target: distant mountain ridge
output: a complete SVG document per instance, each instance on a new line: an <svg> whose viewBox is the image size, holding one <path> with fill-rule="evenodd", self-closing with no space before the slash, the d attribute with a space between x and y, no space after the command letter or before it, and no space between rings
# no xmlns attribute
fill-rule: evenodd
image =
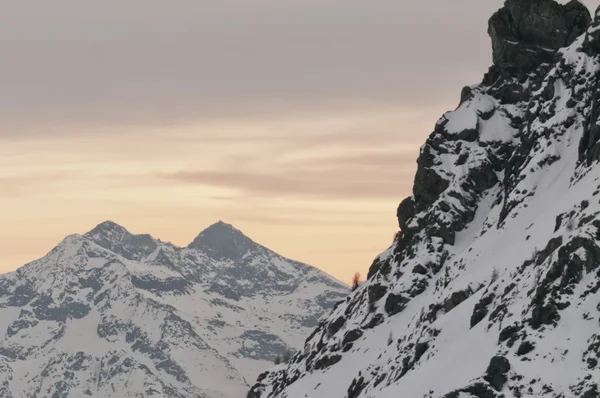
<svg viewBox="0 0 600 398"><path fill-rule="evenodd" d="M47 255L11 273L0 275L0 331L5 334L0 342L0 396L8 398L27 397L182 397L227 398L243 396L249 388L248 383L278 355L299 348L322 314L347 295L347 286L313 267L287 259L258 244L230 225L220 222L204 230L188 247L182 248L158 240L147 234L135 235L116 223L108 221L100 224L86 234L69 236Z"/></svg>

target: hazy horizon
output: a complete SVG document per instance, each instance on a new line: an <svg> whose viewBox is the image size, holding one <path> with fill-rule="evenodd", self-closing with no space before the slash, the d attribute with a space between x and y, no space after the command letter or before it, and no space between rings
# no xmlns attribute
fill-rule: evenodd
<svg viewBox="0 0 600 398"><path fill-rule="evenodd" d="M0 272L8 272L45 255L68 234L83 233L109 219L136 233L145 233L184 247L206 227L220 220L234 225L252 239L282 255L320 268L347 283L356 270L364 276L376 255L387 248L398 228L395 212L400 201L411 193L418 151L442 114L457 107L462 86L479 83L491 62L491 46L487 31L487 19L503 2L469 0L375 4L351 0L340 4L329 0L280 2L260 0L251 4L233 0L217 2L182 0L166 3L157 0L85 4L71 0L62 0L33 7L22 2L8 4L0 17L0 48L4 59L0 76L0 223ZM594 11L599 0L584 2Z"/></svg>

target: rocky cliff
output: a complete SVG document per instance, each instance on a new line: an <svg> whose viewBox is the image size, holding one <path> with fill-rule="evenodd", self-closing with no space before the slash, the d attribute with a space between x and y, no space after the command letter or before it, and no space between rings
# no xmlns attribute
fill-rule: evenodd
<svg viewBox="0 0 600 398"><path fill-rule="evenodd" d="M300 397L442 397L446 398L555 397L600 397L600 335L598 327L600 316L600 126L598 105L600 90L600 16L592 18L586 7L576 0L563 5L551 0L507 0L502 8L490 18L488 31L493 46L493 64L480 84L463 88L459 107L443 115L420 151L412 196L402 201L397 212L400 229L392 246L374 260L366 282L333 309L329 317L316 328L290 364L280 366L262 374L247 396L251 398Z"/></svg>

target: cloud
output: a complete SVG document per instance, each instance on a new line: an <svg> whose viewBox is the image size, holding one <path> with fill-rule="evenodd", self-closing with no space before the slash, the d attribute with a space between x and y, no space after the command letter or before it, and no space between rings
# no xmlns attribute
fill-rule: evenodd
<svg viewBox="0 0 600 398"><path fill-rule="evenodd" d="M249 3L231 0L219 2L179 0L170 2L131 0L126 5L115 0L104 1L89 7L73 0L60 0L49 6L29 7L26 2L11 2L4 7L0 22L0 48L3 55L0 98L0 136L55 134L57 130L77 134L77 126L138 124L145 125L168 125L196 120L311 113L324 108L396 106L426 107L432 104L458 101L457 86L478 82L491 61L485 19L501 3L471 0L423 2L380 2L376 4L354 0L341 3L332 0L279 2L268 0ZM470 12L454 12L466 8Z"/></svg>
<svg viewBox="0 0 600 398"><path fill-rule="evenodd" d="M415 162L406 160L396 153L373 153L358 155L343 155L335 157L316 159L284 165L280 163L270 164L271 171L241 169L231 169L208 171L194 171L186 170L174 173L159 174L158 176L179 183L225 188L239 192L244 196L256 197L265 196L279 196L353 200L375 199L399 199L402 192L410 188L414 174Z"/></svg>

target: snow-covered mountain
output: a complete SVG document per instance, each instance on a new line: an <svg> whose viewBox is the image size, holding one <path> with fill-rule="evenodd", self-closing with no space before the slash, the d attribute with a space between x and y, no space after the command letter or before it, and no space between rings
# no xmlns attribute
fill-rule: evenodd
<svg viewBox="0 0 600 398"><path fill-rule="evenodd" d="M244 396L258 374L271 365L276 356L298 348L322 315L348 293L346 286L315 268L287 259L256 243L231 226L220 222L206 229L187 248L180 248L145 235L134 235L115 223L105 222L84 235L70 235L46 256L0 278L0 397L171 397L234 398Z"/></svg>
<svg viewBox="0 0 600 398"><path fill-rule="evenodd" d="M563 5L551 0L507 0L503 8L490 18L489 27L495 62L480 84L463 88L459 108L444 115L421 150L412 195L397 208L400 229L392 246L373 261L367 281L331 312L306 341L305 348L290 361L262 374L247 396L251 398L354 397L402 398L600 397L600 165L600 13L593 20L584 5L576 0Z"/></svg>

